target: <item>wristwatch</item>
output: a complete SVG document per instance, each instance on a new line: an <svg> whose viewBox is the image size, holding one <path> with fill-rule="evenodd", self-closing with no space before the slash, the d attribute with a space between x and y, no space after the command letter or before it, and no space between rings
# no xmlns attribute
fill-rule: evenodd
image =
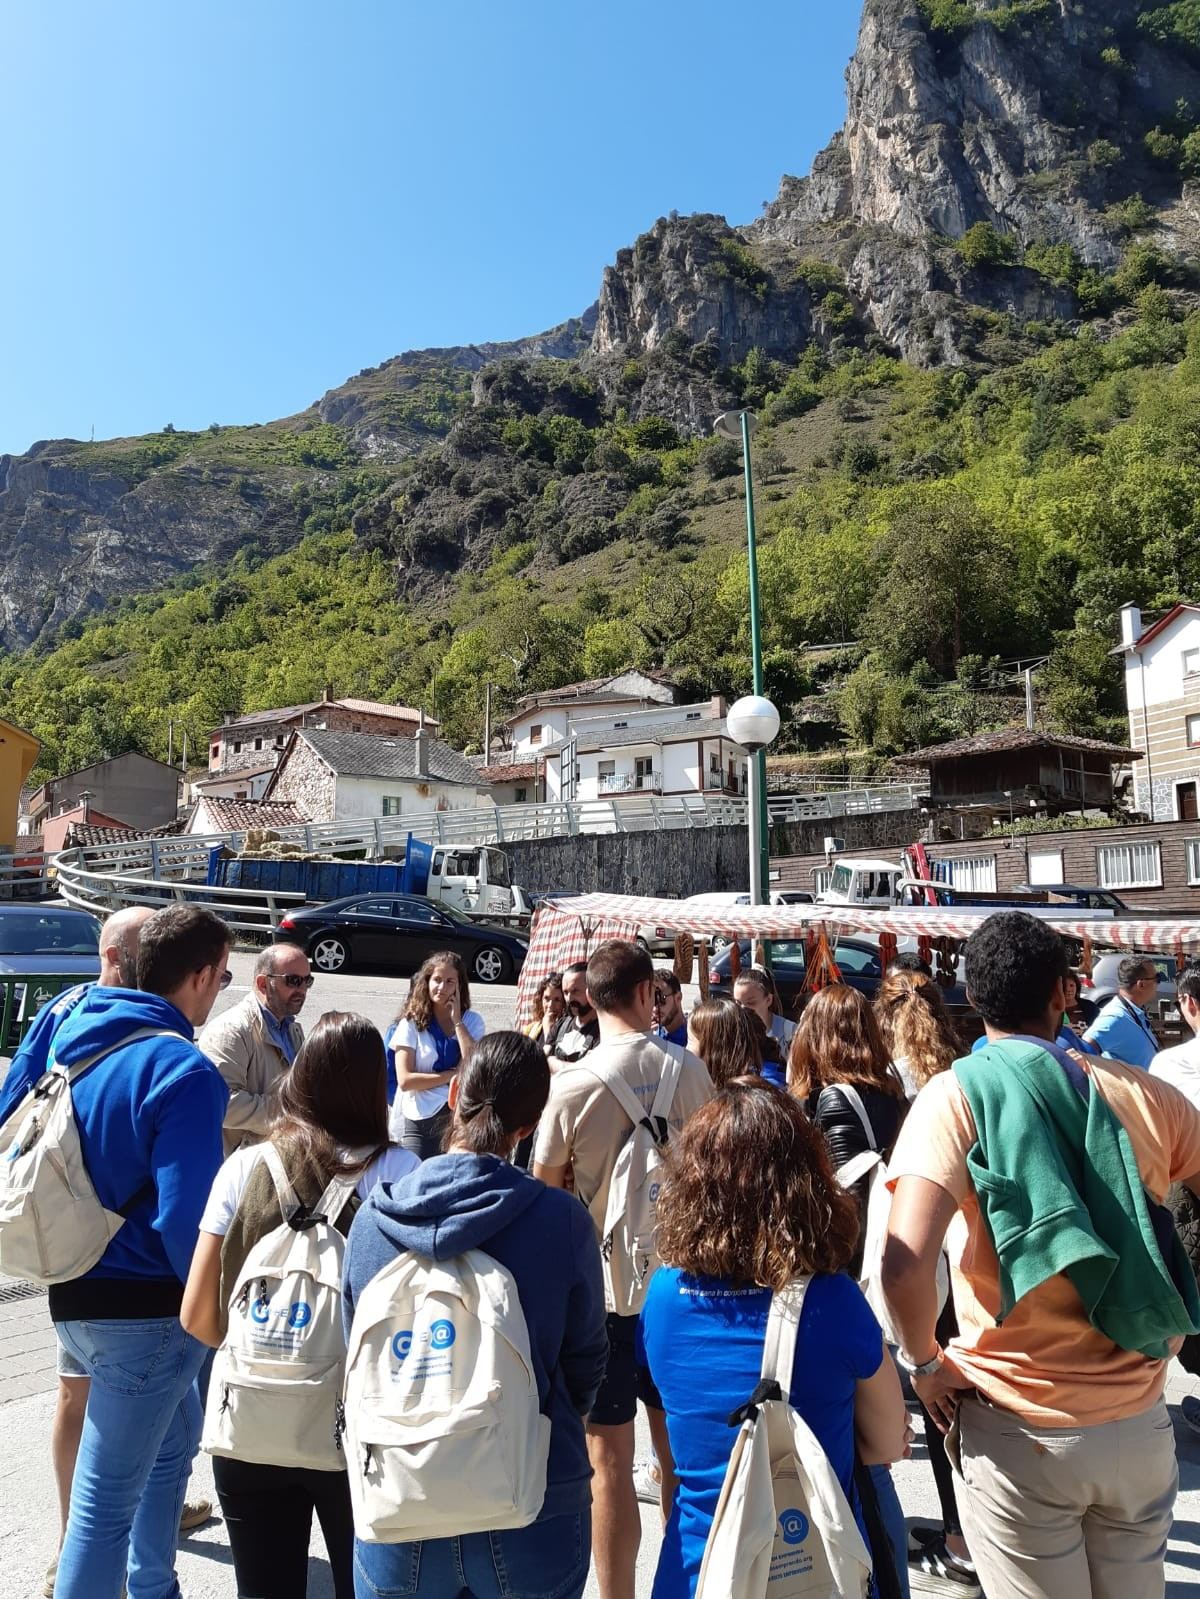
<svg viewBox="0 0 1200 1599"><path fill-rule="evenodd" d="M925 1377L933 1375L939 1368L944 1358L944 1353L940 1345L935 1345L935 1353L929 1360L919 1364L913 1363L901 1349L897 1349L896 1354L897 1363L910 1377Z"/></svg>

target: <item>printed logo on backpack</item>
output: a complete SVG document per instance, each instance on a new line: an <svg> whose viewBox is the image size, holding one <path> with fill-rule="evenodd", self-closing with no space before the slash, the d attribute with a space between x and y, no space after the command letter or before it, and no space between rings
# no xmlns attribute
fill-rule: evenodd
<svg viewBox="0 0 1200 1599"><path fill-rule="evenodd" d="M226 1335L215 1357L201 1446L211 1453L256 1463L324 1470L343 1470L341 1398L345 1358L340 1285L345 1242L334 1224L357 1187L358 1175L333 1178L312 1213L300 1203L275 1146L266 1142L259 1151L274 1183L285 1221L258 1241L246 1257L231 1296Z"/></svg>

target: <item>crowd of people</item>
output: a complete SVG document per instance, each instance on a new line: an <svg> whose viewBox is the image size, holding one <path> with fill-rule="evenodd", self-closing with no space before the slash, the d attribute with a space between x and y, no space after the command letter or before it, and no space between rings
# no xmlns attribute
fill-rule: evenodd
<svg viewBox="0 0 1200 1599"><path fill-rule="evenodd" d="M714 1599L702 1571L725 1501L735 1430L770 1396L804 1423L844 1499L879 1599L922 1592L1007 1599L1160 1599L1178 1472L1163 1390L1169 1358L1200 1326L1195 1273L1164 1205L1172 1188L1200 1191L1200 967L1180 973L1177 997L1191 1040L1160 1052L1147 1009L1157 971L1144 957L1123 961L1114 1004L1087 1016L1060 937L1021 911L990 916L965 945L965 985L985 1031L969 1052L924 961L897 956L872 1001L841 983L819 990L792 1021L765 966L743 968L730 999L705 999L686 1012L679 974L618 939L540 983L526 1029L488 1033L457 955L438 952L423 964L385 1037L364 1017L332 1011L301 1028L312 976L303 950L280 943L261 953L247 999L208 1019L230 977L228 928L207 910L176 906L114 914L103 928L100 978L43 1009L0 1087L0 1127L32 1145L31 1105L50 1073L67 1074L81 1154L112 1233L92 1269L48 1288L61 1378L51 1440L63 1533L44 1591L66 1599L176 1599L176 1539L212 1509L186 1496L192 1462L205 1441L242 1599L302 1597L315 1513L339 1598L408 1594L437 1599L577 1599L593 1571L602 1599L634 1599L642 1498L656 1499L664 1522L653 1599ZM941 1522L907 1527L890 1471L912 1448L905 1383L921 1416ZM796 1305L784 1373L769 1396L765 1350L784 1304ZM490 1471L513 1428L527 1441L509 1462L514 1506L496 1511ZM514 1381L478 1382L515 1351L535 1412L521 1421ZM654 1447L651 1460L634 1460L639 1404Z"/></svg>

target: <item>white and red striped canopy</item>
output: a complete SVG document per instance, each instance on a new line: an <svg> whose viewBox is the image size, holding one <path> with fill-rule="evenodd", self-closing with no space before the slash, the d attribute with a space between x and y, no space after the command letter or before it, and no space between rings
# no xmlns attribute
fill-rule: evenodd
<svg viewBox="0 0 1200 1599"><path fill-rule="evenodd" d="M691 907L685 901L607 894L591 894L544 901L535 918L532 939L519 982L518 1017L522 1025L532 1017L532 996L543 977L576 961L586 960L599 943L611 938L634 939L640 927L664 927L703 936L715 933L737 938L789 939L804 936L810 928L823 925L830 940L847 933L890 933L899 938L968 938L988 917L1012 906L980 907L862 909L805 904L781 906L720 905ZM1118 919L1073 917L1071 906L1062 906L1063 915L1040 916L1059 932L1098 947L1150 952L1200 951L1200 920L1124 916Z"/></svg>

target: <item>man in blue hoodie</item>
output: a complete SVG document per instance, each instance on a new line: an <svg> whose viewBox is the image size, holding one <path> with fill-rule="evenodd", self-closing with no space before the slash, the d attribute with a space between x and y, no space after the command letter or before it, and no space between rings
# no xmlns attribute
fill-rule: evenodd
<svg viewBox="0 0 1200 1599"><path fill-rule="evenodd" d="M92 1380L74 1478L68 1526L55 1584L56 1599L118 1599L127 1578L132 1599L179 1599L174 1566L177 1531L190 1467L199 1443L200 1409L194 1383L206 1350L179 1325L179 1309L203 1207L222 1157L221 1130L228 1092L219 1074L192 1042L227 979L228 929L215 914L180 904L156 913L141 929L137 959L138 991L96 985L70 1010L53 1038L52 1057L66 1067L101 1056L71 1089L83 1157L101 1204L127 1218L97 1265L80 1279L50 1287L50 1310L61 1340Z"/></svg>

